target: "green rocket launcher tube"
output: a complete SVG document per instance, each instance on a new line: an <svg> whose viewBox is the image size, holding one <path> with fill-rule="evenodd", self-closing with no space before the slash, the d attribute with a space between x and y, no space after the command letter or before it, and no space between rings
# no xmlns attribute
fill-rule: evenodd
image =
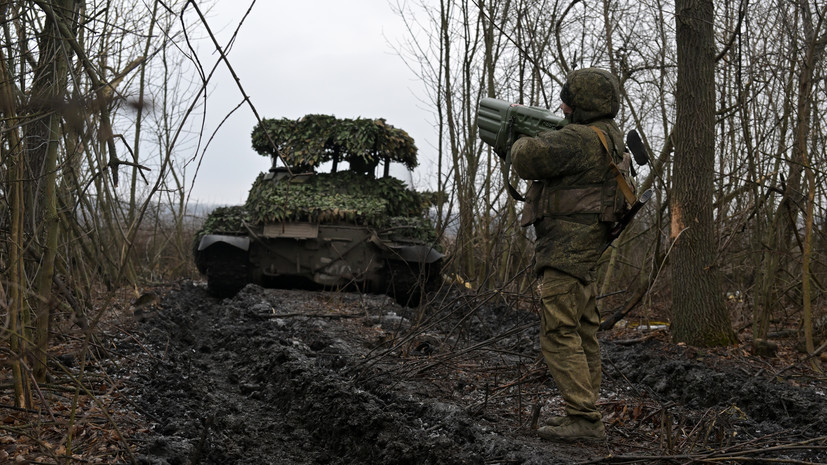
<svg viewBox="0 0 827 465"><path fill-rule="evenodd" d="M491 146L496 154L504 161L501 165L504 183L510 195L518 201L524 201L525 197L510 184L509 175L511 160L510 150L512 145L520 135L536 136L540 131L545 130L558 129L568 122L562 118L555 116L547 109L522 105L492 98L484 98L480 100L477 121L481 140Z"/></svg>
<svg viewBox="0 0 827 465"><path fill-rule="evenodd" d="M494 150L500 157L505 158L511 145L521 135L536 136L540 131L558 129L566 124L566 119L554 115L547 109L522 105L492 98L484 98L480 100L477 123L481 140L492 146Z"/></svg>

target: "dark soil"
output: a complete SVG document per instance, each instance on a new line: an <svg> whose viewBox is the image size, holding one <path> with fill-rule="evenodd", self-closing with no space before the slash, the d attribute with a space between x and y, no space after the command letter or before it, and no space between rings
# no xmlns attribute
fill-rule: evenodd
<svg viewBox="0 0 827 465"><path fill-rule="evenodd" d="M473 296L456 290L435 295L418 309L402 307L386 296L265 289L250 284L234 297L220 300L210 296L203 285L186 282L167 292L156 305L136 310L139 325L136 337L122 339L117 349L134 363L120 365L119 377L125 380L136 407L151 425L140 441L136 456L140 464L515 464L626 463L686 463L714 459L716 463L827 462L827 382L807 374L805 363L789 367L781 361L756 359L739 347L709 352L668 344L663 332L626 330L601 334L605 377L600 400L609 440L597 443L556 443L537 438L532 427L533 413L540 411L539 419L563 412L560 398L539 357L538 319L529 302L521 309L506 305L499 295Z"/></svg>

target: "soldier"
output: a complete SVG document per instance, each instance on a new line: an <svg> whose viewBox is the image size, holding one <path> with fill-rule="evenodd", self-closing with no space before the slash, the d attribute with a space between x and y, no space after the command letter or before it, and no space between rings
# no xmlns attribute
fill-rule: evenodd
<svg viewBox="0 0 827 465"><path fill-rule="evenodd" d="M543 356L566 404L566 416L553 417L537 432L545 439L603 439L606 435L596 403L601 380L601 364L597 336L599 317L595 297L595 277L596 265L608 240L611 221L617 220L616 183L609 160L623 166L623 136L613 119L618 113L621 95L618 78L605 70L589 68L570 72L561 92L562 109L570 123L558 130L541 132L537 137L521 137L512 146L513 167L522 179L535 180L528 193L526 208L530 216L523 224L533 224L536 232L535 270L542 279L541 289L542 305L540 340Z"/></svg>

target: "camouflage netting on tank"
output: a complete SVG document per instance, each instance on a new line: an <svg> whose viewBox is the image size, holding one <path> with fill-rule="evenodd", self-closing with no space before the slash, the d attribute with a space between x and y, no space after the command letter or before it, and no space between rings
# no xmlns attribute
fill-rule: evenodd
<svg viewBox="0 0 827 465"><path fill-rule="evenodd" d="M318 174L304 179L300 182L273 182L265 179L263 174L258 177L250 192L245 206L252 222L258 224L286 221L308 221L316 223L342 222L380 227L389 227L391 217L421 217L425 206L420 195L406 188L402 181L391 177L376 179L354 172L339 172L331 174Z"/></svg>
<svg viewBox="0 0 827 465"><path fill-rule="evenodd" d="M217 208L209 215L200 231L215 232L220 232L226 234L246 234L246 229L243 222L250 221L243 206L231 206L229 207L221 207Z"/></svg>
<svg viewBox="0 0 827 465"><path fill-rule="evenodd" d="M251 135L253 149L263 155L275 156L279 154L284 162L291 166L317 167L328 161L346 161L353 165L357 163L375 167L378 162L386 159L403 164L410 170L417 166L417 149L413 140L406 131L392 126L383 119L339 119L329 115L310 115L295 120L285 118L279 119L264 119L256 125Z"/></svg>
<svg viewBox="0 0 827 465"><path fill-rule="evenodd" d="M382 237L391 240L416 239L435 247L438 250L442 250L437 241L436 232L431 221L424 217L402 217L399 216L390 218L388 227L379 232Z"/></svg>
<svg viewBox="0 0 827 465"><path fill-rule="evenodd" d="M201 238L207 234L248 234L246 225L259 225L284 221L306 221L316 223L344 223L375 227L383 237L399 239L404 238L420 240L429 243L435 243L436 237L432 222L423 214L429 205L422 194L407 189L402 181L392 178L373 179L362 174L350 172L339 172L331 174L317 174L303 179L303 182L275 182L265 179L262 172L255 181L244 206L220 207L212 212L196 235L193 246L197 248Z"/></svg>

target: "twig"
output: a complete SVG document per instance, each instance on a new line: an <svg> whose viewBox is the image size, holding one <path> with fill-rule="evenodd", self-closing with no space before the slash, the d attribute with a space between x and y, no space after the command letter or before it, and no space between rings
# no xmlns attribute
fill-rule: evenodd
<svg viewBox="0 0 827 465"><path fill-rule="evenodd" d="M297 313L276 314L268 315L269 318L289 318L298 317L321 318L329 318L333 319L346 318L356 318L365 317L365 315L360 313L358 314L336 314L314 313L309 313L295 312Z"/></svg>
<svg viewBox="0 0 827 465"><path fill-rule="evenodd" d="M682 454L660 455L619 455L603 457L585 462L580 462L579 465L586 465L602 463L650 463L657 460L668 461L681 461L689 464L698 462L703 463L717 463L726 461L745 462L755 461L758 455L770 452L786 451L804 449L808 450L817 449L827 449L827 445L821 446L811 445L814 443L827 441L827 435L799 442L769 447L759 445L755 448L746 450L727 452L734 448L714 450L706 454ZM787 458L760 457L761 462L799 464L817 464L817 462L798 460Z"/></svg>
<svg viewBox="0 0 827 465"><path fill-rule="evenodd" d="M820 346L811 353L792 364L782 369L774 374L772 378L777 378L782 374L798 365L807 361L812 358L817 356L823 351L827 348L827 341Z"/></svg>
<svg viewBox="0 0 827 465"><path fill-rule="evenodd" d="M221 61L223 61L234 80L243 98L253 113L258 123L261 124L262 120L255 106L250 99L233 67L230 63L226 55L225 49L219 44L212 31L206 19L203 15L197 3L193 0L189 0L181 12L182 19L187 5L191 5L195 11L214 45L216 51L219 53ZM272 137L268 131L264 131L265 135L270 143L275 155L285 166L291 177L293 173L289 165L284 159Z"/></svg>
<svg viewBox="0 0 827 465"><path fill-rule="evenodd" d="M655 275L644 285L642 285L628 301L600 324L600 330L605 331L613 328L615 324L624 318L638 305L649 290L653 288L658 279L665 264L670 255L671 251L678 239L687 228L683 228L678 234L673 241L662 260Z"/></svg>
<svg viewBox="0 0 827 465"><path fill-rule="evenodd" d="M644 342L654 338L658 335L658 332L652 332L642 337L629 339L611 341L616 345L619 345L623 346L632 345Z"/></svg>
<svg viewBox="0 0 827 465"><path fill-rule="evenodd" d="M471 346L461 350L454 351L442 356L436 357L440 360L428 364L420 369L416 370L416 374L420 374L453 358L455 358L472 351L478 350L501 339L526 330L536 325L534 322L516 327Z"/></svg>
<svg viewBox="0 0 827 465"><path fill-rule="evenodd" d="M7 409L21 412L34 414L38 414L43 413L39 410L32 409L17 407L12 405L0 404L0 409ZM65 418L69 418L69 415L58 413L52 413L52 416L56 416ZM52 419L55 421L57 420Z"/></svg>

